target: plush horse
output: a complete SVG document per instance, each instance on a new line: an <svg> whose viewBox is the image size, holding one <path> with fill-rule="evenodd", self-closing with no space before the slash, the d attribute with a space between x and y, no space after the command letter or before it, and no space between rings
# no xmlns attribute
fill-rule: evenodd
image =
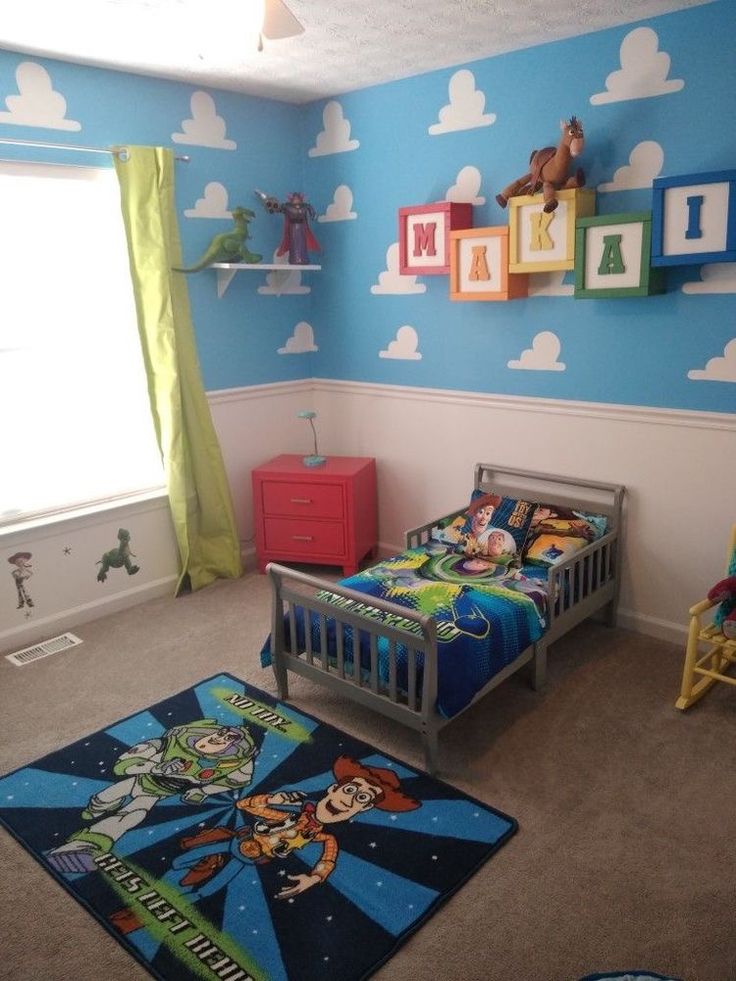
<svg viewBox="0 0 736 981"><path fill-rule="evenodd" d="M571 159L577 157L582 151L584 144L583 128L581 122L573 115L569 121L560 120L562 135L558 147L547 147L533 151L530 157L528 172L505 188L496 197L497 204L505 208L511 196L537 193L541 188L544 198L543 212L550 213L557 209L558 203L555 190L582 187L586 184L584 170L578 168L574 176L568 176Z"/></svg>

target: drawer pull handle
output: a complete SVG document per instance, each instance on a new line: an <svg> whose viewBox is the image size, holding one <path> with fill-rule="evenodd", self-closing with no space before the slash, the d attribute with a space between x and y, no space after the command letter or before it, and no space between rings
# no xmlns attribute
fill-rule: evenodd
<svg viewBox="0 0 736 981"><path fill-rule="evenodd" d="M292 535L292 539L298 541L304 541L306 542L313 541L313 536L305 535Z"/></svg>
<svg viewBox="0 0 736 981"><path fill-rule="evenodd" d="M311 504L313 500L306 498L291 498L290 501L291 503L304 504Z"/></svg>

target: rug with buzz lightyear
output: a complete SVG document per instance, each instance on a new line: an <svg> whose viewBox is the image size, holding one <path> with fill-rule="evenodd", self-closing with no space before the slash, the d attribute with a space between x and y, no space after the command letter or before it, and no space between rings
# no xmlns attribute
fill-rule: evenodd
<svg viewBox="0 0 736 981"><path fill-rule="evenodd" d="M223 981L308 981L332 977L346 981L367 978L518 829L514 819L227 674L220 674L0 778L0 823L157 978L179 981L214 978Z"/></svg>

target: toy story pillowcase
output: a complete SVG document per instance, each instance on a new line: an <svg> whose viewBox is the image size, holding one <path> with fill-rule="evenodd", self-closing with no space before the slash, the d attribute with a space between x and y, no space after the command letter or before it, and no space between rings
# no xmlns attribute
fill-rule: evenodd
<svg viewBox="0 0 736 981"><path fill-rule="evenodd" d="M607 530L608 520L605 515L591 514L553 505L539 504L534 514L524 556L525 563L547 567L558 564L602 536Z"/></svg>
<svg viewBox="0 0 736 981"><path fill-rule="evenodd" d="M470 504L466 512L440 531L439 540L453 547L454 551L463 553L467 559L476 561L479 572L482 567L518 565L532 522L536 507L534 503L475 490L472 496Z"/></svg>

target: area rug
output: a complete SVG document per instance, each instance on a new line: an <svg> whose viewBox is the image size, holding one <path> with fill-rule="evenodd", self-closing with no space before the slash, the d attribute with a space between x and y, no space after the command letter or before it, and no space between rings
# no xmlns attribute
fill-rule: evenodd
<svg viewBox="0 0 736 981"><path fill-rule="evenodd" d="M347 981L368 977L518 829L514 819L227 674L219 674L0 779L0 823L157 978L179 981L214 979L226 981L310 981L327 977Z"/></svg>

